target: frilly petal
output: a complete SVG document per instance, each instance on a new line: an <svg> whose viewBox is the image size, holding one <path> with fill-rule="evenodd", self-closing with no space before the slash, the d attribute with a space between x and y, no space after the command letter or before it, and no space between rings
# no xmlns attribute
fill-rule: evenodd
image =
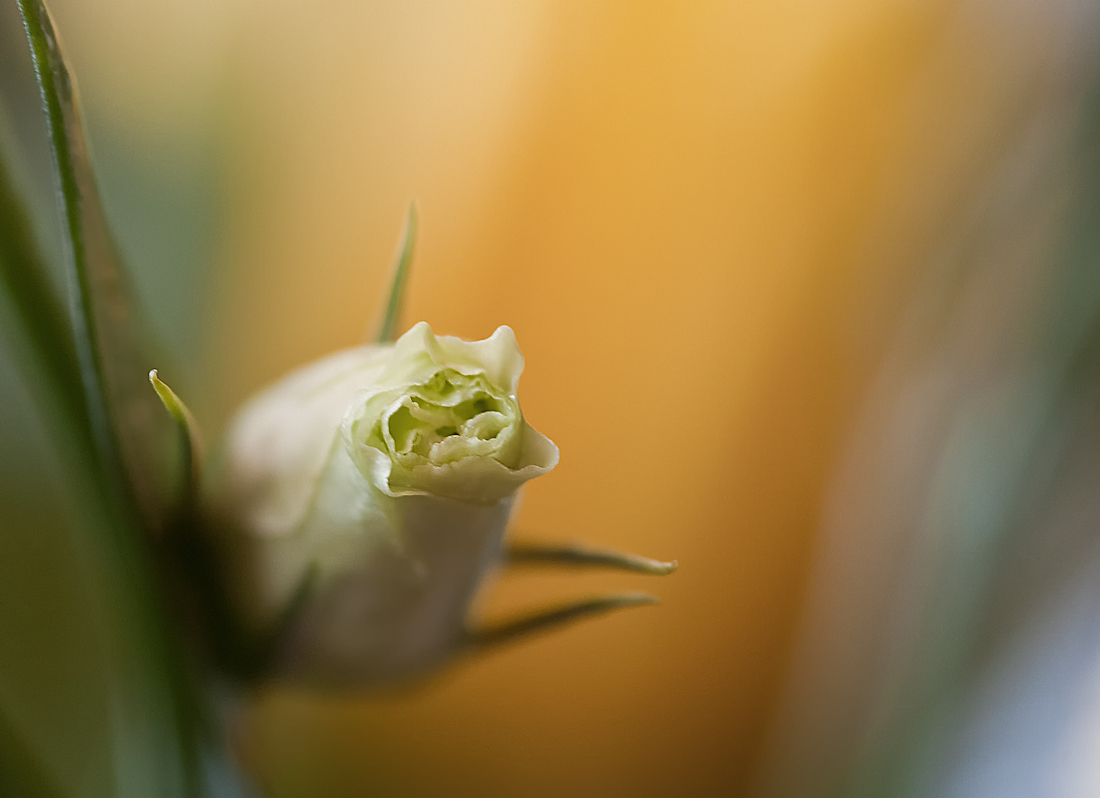
<svg viewBox="0 0 1100 798"><path fill-rule="evenodd" d="M501 326L486 340L469 342L453 336L436 336L426 322L418 322L395 342L393 355L378 384L378 388L415 384L425 381L441 368L450 368L464 374L483 373L495 385L509 394L515 394L524 366L524 361L513 330L507 326Z"/></svg>
<svg viewBox="0 0 1100 798"><path fill-rule="evenodd" d="M557 465L559 458L558 446L522 420L522 448L516 465L509 467L491 457L468 457L442 465L428 465L407 469L397 464L385 453L364 442L354 431L355 424L363 419L363 406L350 409L344 421L343 436L348 453L364 475L380 492L390 497L421 495L428 496L434 495L478 505L486 505L498 502L510 496L527 481L548 472ZM420 486L430 484L430 491Z"/></svg>

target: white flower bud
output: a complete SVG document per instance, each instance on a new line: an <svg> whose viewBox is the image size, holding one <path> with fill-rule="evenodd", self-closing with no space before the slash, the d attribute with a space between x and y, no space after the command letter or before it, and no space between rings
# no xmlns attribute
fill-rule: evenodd
<svg viewBox="0 0 1100 798"><path fill-rule="evenodd" d="M338 353L296 371L248 402L231 423L204 492L215 547L222 554L230 596L248 634L261 635L279 629L273 673L295 682L334 686L369 684L416 674L448 658L461 643L469 603L487 569L497 561L517 489L526 481L552 469L558 460L557 446L525 423L515 394L524 363L511 328L501 327L485 341L471 342L433 334L427 323L419 323L392 345L366 346ZM293 604L305 584L309 589L299 606Z"/></svg>

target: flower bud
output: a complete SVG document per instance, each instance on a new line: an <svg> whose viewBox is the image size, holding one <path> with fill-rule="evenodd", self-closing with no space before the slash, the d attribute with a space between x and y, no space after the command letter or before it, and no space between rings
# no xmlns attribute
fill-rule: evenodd
<svg viewBox="0 0 1100 798"><path fill-rule="evenodd" d="M365 685L414 675L443 661L461 646L469 604L486 571L499 559L504 533L519 486L555 467L557 446L525 423L515 392L524 363L511 328L501 326L488 340L472 342L434 334L426 323L418 323L393 344L366 346L337 353L296 371L246 404L228 427L219 456L204 486L204 504L214 544L222 559L229 596L246 634L276 636L270 673L294 682L328 686Z"/></svg>

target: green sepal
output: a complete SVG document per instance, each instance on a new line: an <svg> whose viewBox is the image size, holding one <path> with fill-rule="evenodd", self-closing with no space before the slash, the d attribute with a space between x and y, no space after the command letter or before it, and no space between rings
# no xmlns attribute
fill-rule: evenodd
<svg viewBox="0 0 1100 798"><path fill-rule="evenodd" d="M515 543L507 550L507 562L511 565L542 565L572 567L601 567L651 575L668 575L678 570L678 561L660 561L633 554L579 544L559 544Z"/></svg>
<svg viewBox="0 0 1100 798"><path fill-rule="evenodd" d="M465 645L471 651L482 651L529 637L536 633L552 630L585 618L601 615L611 611L633 607L660 604L659 600L650 594L642 593L623 593L581 600L547 608L511 619L468 630L465 636Z"/></svg>

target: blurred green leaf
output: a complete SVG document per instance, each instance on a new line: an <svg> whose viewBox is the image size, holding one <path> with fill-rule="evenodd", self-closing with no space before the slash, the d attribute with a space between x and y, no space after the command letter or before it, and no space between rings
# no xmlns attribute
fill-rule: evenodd
<svg viewBox="0 0 1100 798"><path fill-rule="evenodd" d="M169 521L172 509L166 484L177 429L145 382L150 366L148 338L134 311L98 196L80 120L76 92L48 12L40 0L18 0L47 122L64 225L64 266L69 288L69 326L57 322L61 315L30 242L25 216L6 178L0 182L0 232L11 232L0 245L0 277L16 315L15 350L35 353L20 362L34 391L35 409L42 412L57 397L70 404L66 416L87 433L85 444L70 434L75 426L43 413L65 477L66 491L78 507L80 529L75 544L86 567L108 685L109 716L101 729L112 748L113 795L147 796L153 784L159 796L209 795L218 771L221 794L237 794L236 777L205 709L204 696L191 671L180 622L169 607L171 584L164 579L154 550L155 532ZM4 685L15 696L31 694L31 683Z"/></svg>
<svg viewBox="0 0 1100 798"><path fill-rule="evenodd" d="M0 439L0 703L13 731L66 794L77 798L105 796L198 796L197 725L190 716L200 709L178 670L182 662L172 648L147 559L129 529L133 517L121 509L94 464L94 451L73 435L66 416L50 411L52 392L40 364L18 329L8 329L10 345L0 358L0 403L8 420Z"/></svg>
<svg viewBox="0 0 1100 798"><path fill-rule="evenodd" d="M4 712L0 709L0 795L27 798L59 798L65 794L54 782L48 769L21 737Z"/></svg>
<svg viewBox="0 0 1100 798"><path fill-rule="evenodd" d="M4 161L0 157L0 286L11 300L12 308L35 356L46 371L57 399L64 407L76 427L88 432L82 399L83 394L76 354L64 315L57 298L53 293L42 261L33 242L29 220L15 193Z"/></svg>
<svg viewBox="0 0 1100 798"><path fill-rule="evenodd" d="M99 455L109 473L117 480L124 494L132 496L148 526L158 530L169 515L166 456L174 441L173 428L144 382L152 366L148 334L137 317L101 205L83 132L75 83L64 58L50 15L41 0L19 0L48 124L67 236L65 258L71 295L69 312L87 411Z"/></svg>

